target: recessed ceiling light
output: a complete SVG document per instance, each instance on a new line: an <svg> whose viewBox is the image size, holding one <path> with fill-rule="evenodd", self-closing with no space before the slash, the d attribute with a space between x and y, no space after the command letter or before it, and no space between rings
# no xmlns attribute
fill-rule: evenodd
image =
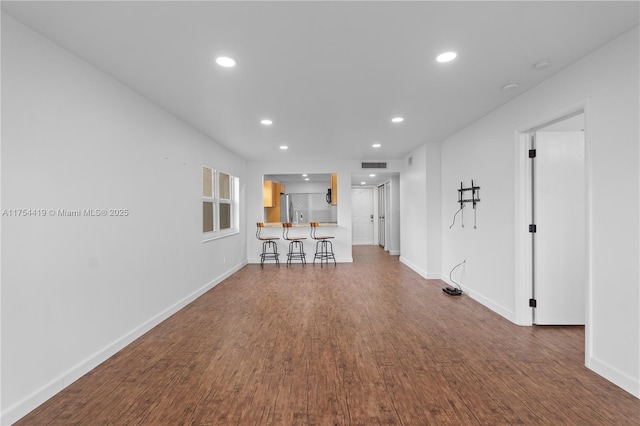
<svg viewBox="0 0 640 426"><path fill-rule="evenodd" d="M375 177L377 175L373 174L368 175L371 177Z"/></svg>
<svg viewBox="0 0 640 426"><path fill-rule="evenodd" d="M509 82L504 85L503 85L501 89L506 92L514 91L515 90L519 87L519 83L514 81L515 82Z"/></svg>
<svg viewBox="0 0 640 426"><path fill-rule="evenodd" d="M273 124L272 120L268 119L263 119L262 121L261 119L261 124L265 125L269 125Z"/></svg>
<svg viewBox="0 0 640 426"><path fill-rule="evenodd" d="M302 174L302 177L306 177L309 175L305 173L306 174Z"/></svg>
<svg viewBox="0 0 640 426"><path fill-rule="evenodd" d="M310 179L308 177L303 180L308 181L310 180Z"/></svg>
<svg viewBox="0 0 640 426"><path fill-rule="evenodd" d="M404 119L403 117L395 117L390 120L394 123L399 123L405 120Z"/></svg>
<svg viewBox="0 0 640 426"><path fill-rule="evenodd" d="M221 66L223 67L227 67L228 68L236 66L236 62L233 58L221 56L216 58L216 63Z"/></svg>
<svg viewBox="0 0 640 426"><path fill-rule="evenodd" d="M361 185L365 185L367 183L363 181L362 180Z"/></svg>
<svg viewBox="0 0 640 426"><path fill-rule="evenodd" d="M285 145L281 145L279 148L282 150L287 150L288 148L289 147Z"/></svg>
<svg viewBox="0 0 640 426"><path fill-rule="evenodd" d="M375 148L380 148L381 146L381 144L379 143L376 143L372 144L372 147Z"/></svg>
<svg viewBox="0 0 640 426"><path fill-rule="evenodd" d="M436 60L441 63L445 63L451 61L456 58L457 54L454 52L446 52L437 56Z"/></svg>

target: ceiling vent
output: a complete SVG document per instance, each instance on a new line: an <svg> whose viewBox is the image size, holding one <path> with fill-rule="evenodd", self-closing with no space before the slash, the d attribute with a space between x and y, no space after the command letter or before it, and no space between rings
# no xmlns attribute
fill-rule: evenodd
<svg viewBox="0 0 640 426"><path fill-rule="evenodd" d="M363 162L361 163L362 169L386 169L387 167L387 163L385 162Z"/></svg>

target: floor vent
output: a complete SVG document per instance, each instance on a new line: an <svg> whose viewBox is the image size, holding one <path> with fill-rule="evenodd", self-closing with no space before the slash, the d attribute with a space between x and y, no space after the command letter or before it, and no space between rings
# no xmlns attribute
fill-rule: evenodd
<svg viewBox="0 0 640 426"><path fill-rule="evenodd" d="M387 167L387 163L385 162L362 162L361 165L362 165L362 169L369 169L373 168L378 169L386 169Z"/></svg>

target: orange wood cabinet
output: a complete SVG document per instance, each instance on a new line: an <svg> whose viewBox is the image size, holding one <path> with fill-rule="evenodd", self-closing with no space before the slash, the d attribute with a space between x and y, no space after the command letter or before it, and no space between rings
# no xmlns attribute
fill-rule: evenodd
<svg viewBox="0 0 640 426"><path fill-rule="evenodd" d="M279 202L279 194L275 194L276 191L274 182L270 180L265 180L263 186L263 207L274 207L276 203L276 198Z"/></svg>
<svg viewBox="0 0 640 426"><path fill-rule="evenodd" d="M277 182L269 181L264 181L264 195L265 218L266 222L280 222L280 213L281 209L280 202L280 194L285 192L285 185Z"/></svg>
<svg viewBox="0 0 640 426"><path fill-rule="evenodd" d="M275 222L280 222L280 206L275 207L267 208L266 209L266 222L270 223Z"/></svg>
<svg viewBox="0 0 640 426"><path fill-rule="evenodd" d="M336 175L335 173L331 175L331 205L337 206L338 202L338 190L337 177L337 173Z"/></svg>

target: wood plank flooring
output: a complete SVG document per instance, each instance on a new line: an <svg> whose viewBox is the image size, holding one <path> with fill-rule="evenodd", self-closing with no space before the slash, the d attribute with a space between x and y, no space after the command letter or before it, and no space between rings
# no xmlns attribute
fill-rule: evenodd
<svg viewBox="0 0 640 426"><path fill-rule="evenodd" d="M17 425L440 425L511 424L640 425L640 401L584 367L584 329L580 327L517 327L467 297L450 297L441 292L442 281L423 279L376 246L354 246L354 263L325 267L303 266L248 265L23 418Z"/></svg>

